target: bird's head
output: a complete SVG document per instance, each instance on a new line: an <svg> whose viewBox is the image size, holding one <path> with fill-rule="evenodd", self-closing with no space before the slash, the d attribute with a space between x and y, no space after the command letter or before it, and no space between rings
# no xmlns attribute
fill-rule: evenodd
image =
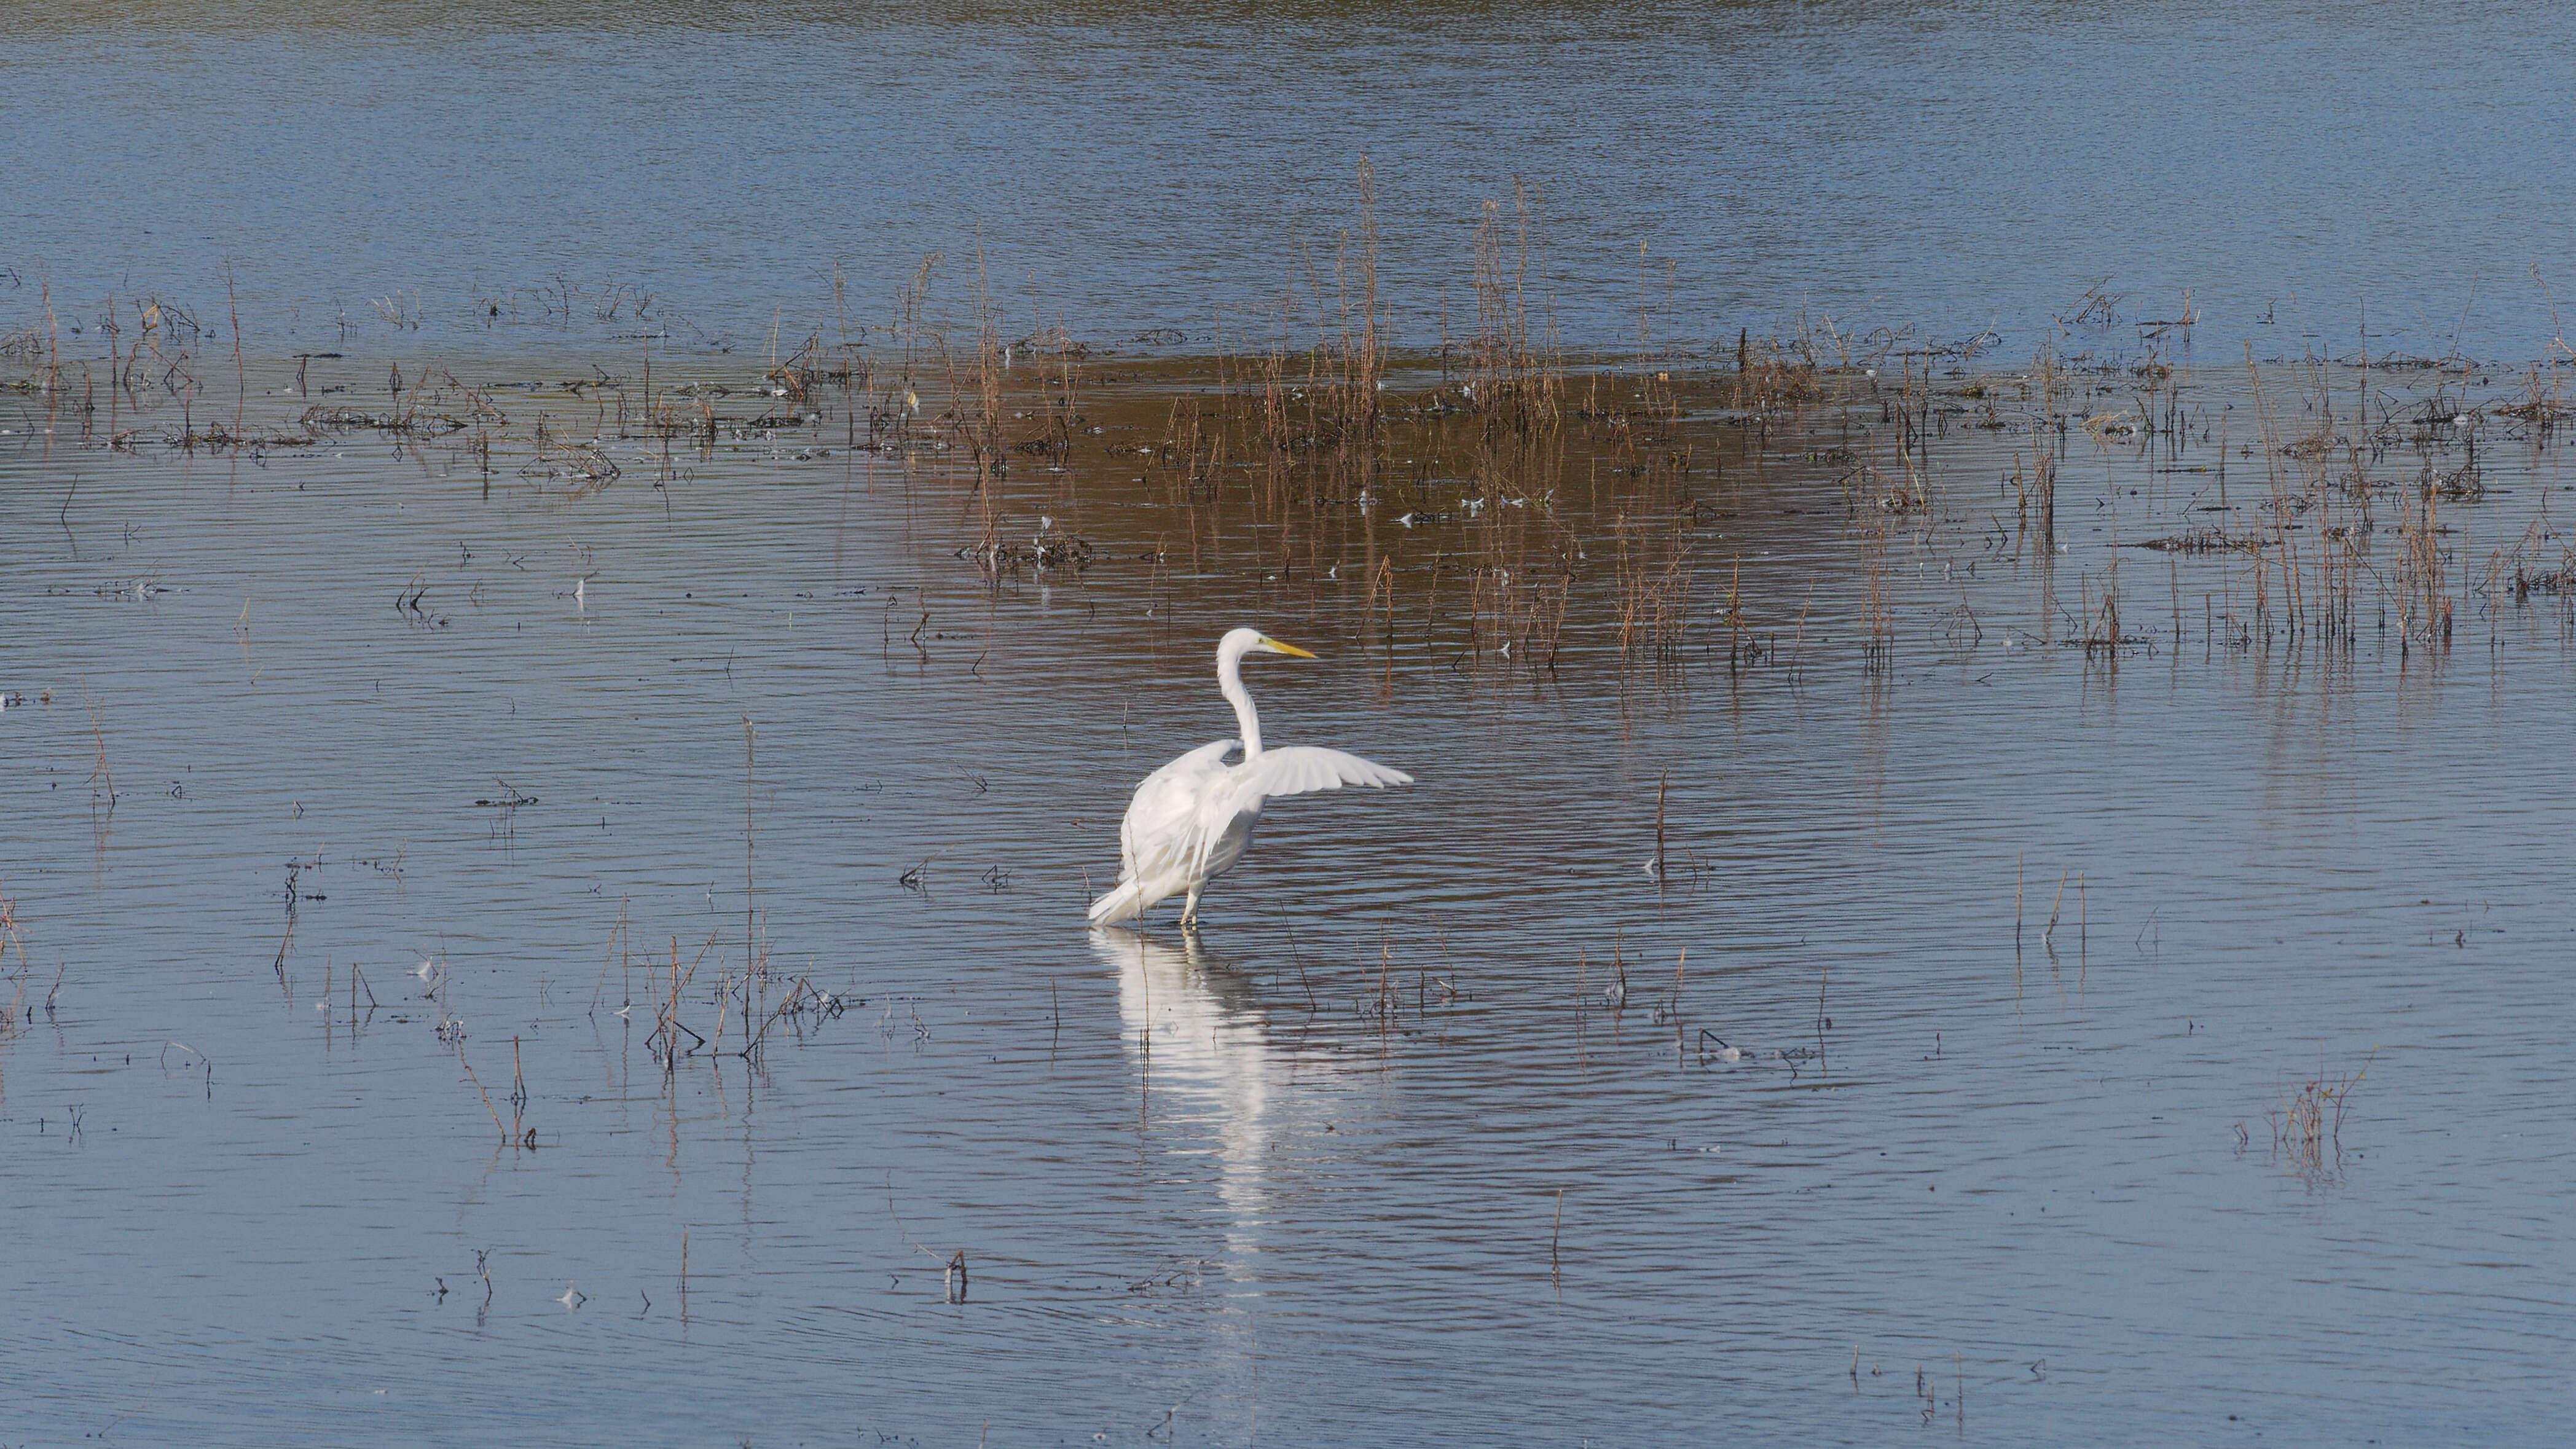
<svg viewBox="0 0 2576 1449"><path fill-rule="evenodd" d="M1239 659L1251 653L1272 653L1311 660L1318 657L1307 650L1276 640L1251 628L1238 628L1229 632L1220 643L1219 654L1221 659Z"/></svg>

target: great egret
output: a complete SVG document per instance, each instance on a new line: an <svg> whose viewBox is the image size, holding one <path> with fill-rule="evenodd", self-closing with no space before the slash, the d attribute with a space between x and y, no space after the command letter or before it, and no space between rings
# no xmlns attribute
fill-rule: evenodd
<svg viewBox="0 0 2576 1449"><path fill-rule="evenodd" d="M1247 654L1261 652L1311 659L1317 656L1244 627L1225 634L1216 653L1220 689L1237 714L1242 738L1219 740L1184 754L1141 781L1121 824L1122 869L1118 885L1089 906L1089 922L1096 926L1132 920L1174 894L1187 893L1181 923L1195 926L1201 891L1242 856L1267 799L1352 785L1379 787L1412 783L1410 775L1343 752L1311 746L1264 750L1256 711L1240 677L1240 663ZM1243 759L1230 765L1225 758L1240 746Z"/></svg>

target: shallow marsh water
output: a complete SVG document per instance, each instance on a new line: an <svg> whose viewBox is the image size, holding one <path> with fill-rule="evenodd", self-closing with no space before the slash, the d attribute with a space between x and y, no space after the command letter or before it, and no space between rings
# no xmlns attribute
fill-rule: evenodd
<svg viewBox="0 0 2576 1449"><path fill-rule="evenodd" d="M2572 743L2566 612L2468 585L2565 484L2556 445L2489 443L2483 495L2450 513L2459 620L2447 651L2373 624L2335 648L2247 625L2248 561L2122 547L2205 517L2223 453L2197 436L2062 436L2059 554L1994 523L1996 479L2040 440L1942 423L1922 446L1938 501L1894 516L1853 503L1850 456L1889 461L1876 382L1842 376L1828 401L1754 425L1677 387L1662 431L1702 449L1689 519L1701 612L1672 648L1620 668L1615 600L1586 575L1550 672L1469 656L1458 622L1477 527L1518 511L1498 485L1470 521L1454 483L1284 511L1114 435L1162 443L1171 385L1145 376L1088 404L1106 430L1054 473L1019 468L996 531L1080 538L1090 564L980 570L973 493L937 448L850 453L839 425L732 432L666 475L643 442L602 438L632 469L602 490L360 430L260 458L44 448L37 397L10 402L6 817L16 1028L0 1049L13 1274L0 1291L15 1437L263 1442L1192 1442L1406 1440L1643 1442L1789 1430L1843 1443L1926 1429L1991 1442L2522 1437L2566 1396L2567 888L2556 777ZM1206 672L1213 637L1247 618L1325 655L1251 670L1272 739L1330 742L1412 770L1416 787L1286 801L1211 899L1201 937L1080 929L1132 779L1230 725ZM1606 474L1636 443L1578 424L1552 526L1589 556L1660 480ZM2337 1140L2311 1159L2266 1121L2306 1080L2362 1071ZM737 997L747 933L769 952L763 1015L804 979L842 1007L779 1019L748 1063ZM2381 395L2469 408L2494 437L2512 380L2416 372ZM2088 652L2081 609L2115 557L2130 574L2126 643ZM647 1038L677 952L693 1049L666 1079ZM1780 651L1734 669L1713 601L1731 587ZM2229 527L2259 527L2266 464L2238 453ZM2174 384L2203 422L2239 400L2216 368ZM1390 636L1369 561L1406 580Z"/></svg>
<svg viewBox="0 0 2576 1449"><path fill-rule="evenodd" d="M2458 359L2565 357L2543 292L2567 246L2567 31L2543 9L1667 9L1385 18L1351 7L1179 17L769 6L726 36L654 9L54 8L0 41L13 106L0 340L39 324L48 288L89 400L0 392L0 885L19 931L0 966L2 1442L589 1443L1886 1442L2542 1440L2569 1407L2566 761L2575 742L2560 435L2517 436L2519 374ZM865 347L967 353L977 232L1008 332L1246 358L1311 335L1364 152L1375 162L1386 296L1408 342L1467 332L1475 216L1523 175L1547 193L1530 297L1567 342L1638 345L1673 409L1569 424L1573 461L1539 478L1418 417L1367 486L1303 498L1172 439L1205 366L1085 378L1105 431L1060 461L1020 455L990 530L940 438L853 452L862 422L762 428L767 364L842 310ZM1239 621L1323 653L1251 671L1272 739L1335 743L1413 771L1411 790L1286 801L1190 939L1079 928L1134 778L1231 727L1206 654ZM388 409L442 368L520 396L625 469L595 488L528 454L351 428L237 453L160 442L229 412L227 265L250 342L248 421L284 438L308 404ZM1800 329L1902 375L1834 369L1821 399L1747 416L1713 402L1733 339ZM2258 557L2317 557L2332 522L2371 540L2340 637L2253 604ZM2400 526L2419 457L2442 474L2447 647L2402 614ZM1686 548L1688 624L1622 662L1619 541ZM2052 441L1967 390L2048 339L2092 373ZM723 442L698 452L624 434L641 372L725 386ZM2365 394L2376 520L2291 446L2320 404ZM193 384L115 418L94 294ZM2270 1113L2366 1068L2322 1151L2276 1142ZM2005 483L2046 445L2062 470L2050 553ZM666 1077L651 1035L676 951L692 1048ZM1917 413L1926 497L1880 506L1904 464L1886 399ZM2157 432L2138 371L2161 357L2190 427ZM2279 434L2255 430L2238 339L2267 359ZM1556 668L1534 663L1552 568L1567 580ZM1460 399L1436 364L1398 369L1396 397ZM2303 361L2396 353L2453 365L2375 374ZM898 290L930 250L949 255L910 326ZM2139 552L2217 523L2218 552ZM203 327L142 334L146 296ZM1050 538L1087 544L1088 566L1028 560Z"/></svg>

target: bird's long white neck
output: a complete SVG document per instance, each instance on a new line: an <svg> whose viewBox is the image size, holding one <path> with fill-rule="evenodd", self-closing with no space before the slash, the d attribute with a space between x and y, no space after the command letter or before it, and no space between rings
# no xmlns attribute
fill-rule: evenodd
<svg viewBox="0 0 2576 1449"><path fill-rule="evenodd" d="M1240 677L1240 654L1228 651L1220 654L1218 669L1222 693L1233 707L1238 717L1239 734L1247 762L1259 756L1263 749L1257 713L1252 700Z"/></svg>

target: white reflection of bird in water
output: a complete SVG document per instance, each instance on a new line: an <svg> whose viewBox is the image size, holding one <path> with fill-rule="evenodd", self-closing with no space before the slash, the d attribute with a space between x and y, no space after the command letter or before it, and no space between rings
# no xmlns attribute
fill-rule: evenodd
<svg viewBox="0 0 2576 1449"><path fill-rule="evenodd" d="M1188 932L1176 946L1127 929L1094 929L1088 934L1096 957L1117 970L1120 1012L1148 1150L1152 1224L1140 1226L1143 1251L1169 1255L1132 1261L1135 1291L1190 1300L1199 1350L1194 1360L1211 1442L1252 1441L1260 1419L1261 1254L1272 1222L1295 1209L1281 1206L1275 1152L1320 1132L1324 1082L1300 1081L1293 1056L1271 1040L1251 979ZM1215 1204L1202 1196L1213 1185Z"/></svg>
<svg viewBox="0 0 2576 1449"><path fill-rule="evenodd" d="M1263 1177L1271 1113L1289 1087L1287 1066L1276 1057L1248 979L1187 936L1177 948L1132 931L1096 929L1089 934L1095 954L1119 972L1119 1003L1128 1053L1145 1091L1144 1109L1163 1130L1157 1134L1168 1151L1199 1157L1213 1138L1217 1193L1225 1211L1224 1245L1231 1254L1258 1251L1255 1234L1268 1215L1269 1188Z"/></svg>

